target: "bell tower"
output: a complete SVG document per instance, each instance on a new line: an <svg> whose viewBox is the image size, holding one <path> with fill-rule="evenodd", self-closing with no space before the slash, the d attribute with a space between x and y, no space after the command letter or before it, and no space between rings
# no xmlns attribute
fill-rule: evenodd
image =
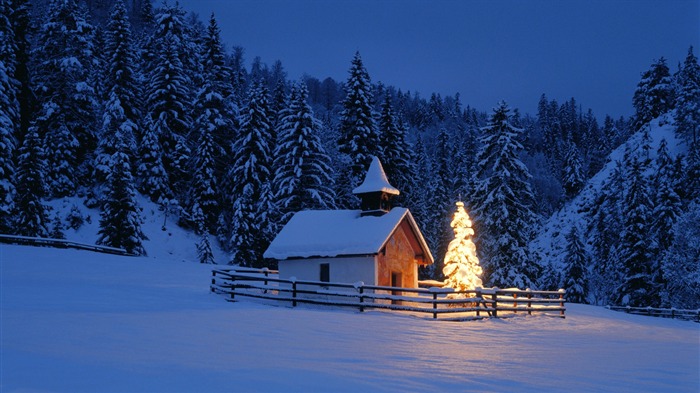
<svg viewBox="0 0 700 393"><path fill-rule="evenodd" d="M373 155L371 163L362 184L353 190L353 194L357 195L361 200L361 216L371 215L374 216L381 216L391 210L391 199L395 196L400 194L400 191L392 186L389 182L379 159Z"/></svg>

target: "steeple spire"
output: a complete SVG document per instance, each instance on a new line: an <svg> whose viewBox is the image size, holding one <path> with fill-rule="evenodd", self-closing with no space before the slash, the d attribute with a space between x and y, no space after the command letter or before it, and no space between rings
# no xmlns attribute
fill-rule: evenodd
<svg viewBox="0 0 700 393"><path fill-rule="evenodd" d="M379 160L375 155L373 158L362 184L353 190L353 194L357 195L361 200L361 215L381 215L391 210L390 198L400 194L400 191L390 184Z"/></svg>

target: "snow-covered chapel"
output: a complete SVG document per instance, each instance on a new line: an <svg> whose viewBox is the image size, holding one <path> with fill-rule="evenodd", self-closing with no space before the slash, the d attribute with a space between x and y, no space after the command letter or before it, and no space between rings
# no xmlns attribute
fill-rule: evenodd
<svg viewBox="0 0 700 393"><path fill-rule="evenodd" d="M390 184L378 158L374 157L362 184L352 191L361 199L361 210L339 210L301 211L296 213L271 243L263 256L279 260L279 278L295 277L299 280L350 283L361 281L368 285L388 286L414 288L418 286L418 266L433 264L433 258L425 240L409 209L391 206L391 198L401 193Z"/></svg>

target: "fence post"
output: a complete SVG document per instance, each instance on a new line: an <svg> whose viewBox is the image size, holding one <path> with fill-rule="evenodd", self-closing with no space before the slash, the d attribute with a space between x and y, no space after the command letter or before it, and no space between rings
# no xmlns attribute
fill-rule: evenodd
<svg viewBox="0 0 700 393"><path fill-rule="evenodd" d="M497 305L497 296L498 288L496 287L493 288L494 291L492 295L493 305L493 314L494 318L497 318L498 316Z"/></svg>
<svg viewBox="0 0 700 393"><path fill-rule="evenodd" d="M296 307L297 305L296 296L297 298L297 287L296 280L292 281L292 287L293 307Z"/></svg>
<svg viewBox="0 0 700 393"><path fill-rule="evenodd" d="M564 298L565 290L563 289L559 289L559 293L560 305L561 309L560 312L560 316L563 318L565 318L564 302Z"/></svg>
<svg viewBox="0 0 700 393"><path fill-rule="evenodd" d="M212 276L210 290L212 293L215 292L216 274L216 270L212 270Z"/></svg>
<svg viewBox="0 0 700 393"><path fill-rule="evenodd" d="M530 287L526 289L527 293L528 302L527 305L528 311L528 315L532 315L531 307L532 303L530 300L532 299L532 295Z"/></svg>
<svg viewBox="0 0 700 393"><path fill-rule="evenodd" d="M476 289L475 287L475 295L478 300L477 299L476 306L476 316L479 317L480 315L480 308L482 304L483 306L483 301L481 291L481 287L477 287Z"/></svg>
<svg viewBox="0 0 700 393"><path fill-rule="evenodd" d="M263 267L262 270L265 277L267 278L269 273L269 269L267 267ZM264 284L265 288L267 288L268 282L266 278L264 281ZM263 293L265 293L265 295L268 291L266 290L268 289L264 289Z"/></svg>
<svg viewBox="0 0 700 393"><path fill-rule="evenodd" d="M232 275L231 277L231 281L230 296L231 300L233 301L235 297L235 276Z"/></svg>
<svg viewBox="0 0 700 393"><path fill-rule="evenodd" d="M360 306L359 308L360 312L364 312L364 305L363 307L364 299L364 294L363 296L364 290L364 282L360 281L355 283L355 286L359 293L359 300Z"/></svg>
<svg viewBox="0 0 700 393"><path fill-rule="evenodd" d="M433 319L437 319L437 311L436 313L437 307L437 291L434 291L432 295L433 295L433 311L434 309L433 315Z"/></svg>
<svg viewBox="0 0 700 393"><path fill-rule="evenodd" d="M517 309L518 305L517 298L517 293L513 293L513 295L514 301L513 306L516 310L513 311L514 314L517 314Z"/></svg>

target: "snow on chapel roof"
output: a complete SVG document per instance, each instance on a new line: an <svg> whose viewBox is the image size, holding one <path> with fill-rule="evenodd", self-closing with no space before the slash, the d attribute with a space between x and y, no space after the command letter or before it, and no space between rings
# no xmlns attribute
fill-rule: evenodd
<svg viewBox="0 0 700 393"><path fill-rule="evenodd" d="M408 209L398 207L381 216L360 216L360 210L340 210L306 211L297 212L283 228L264 253L264 257L278 259L320 257L333 257L343 255L365 255L378 253L401 222L406 217L414 228L420 244L428 259L432 262L432 257L429 250Z"/></svg>
<svg viewBox="0 0 700 393"><path fill-rule="evenodd" d="M384 171L381 163L377 157L374 156L362 184L353 190L353 194L358 194L374 192L383 192L394 195L399 195L401 192L390 184Z"/></svg>

